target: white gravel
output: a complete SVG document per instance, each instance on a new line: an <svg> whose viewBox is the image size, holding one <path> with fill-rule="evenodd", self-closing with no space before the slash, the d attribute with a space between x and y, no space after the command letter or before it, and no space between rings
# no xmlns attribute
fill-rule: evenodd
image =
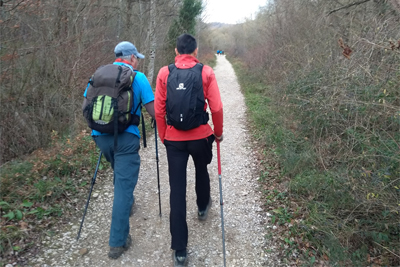
<svg viewBox="0 0 400 267"><path fill-rule="evenodd" d="M136 203L136 211L130 220L133 243L130 249L116 260L110 260L107 256L109 249L108 242L113 193L112 178L112 171L108 170L105 174L98 176L83 228L80 240L76 241L81 218L76 218L67 228L57 231L56 237L49 237L42 242L44 246L40 254L31 259L29 266L124 266L151 267L172 266L169 226L169 190L166 153L164 146L158 138L159 163L161 191L162 217L159 216L159 208L154 136L147 139L147 148L140 148L141 166L138 184L135 191ZM262 209L261 194L258 190L256 160L252 150L245 117L246 107L233 68L224 56L219 56L215 72L220 89L224 108L224 140L221 144L222 184L223 189L226 256L226 266L282 266L278 259L275 247L264 238L269 230L264 226L268 220L266 213ZM211 195L213 199L213 205L206 223L198 221L194 186L194 166L190 159L188 169L187 204L188 209L187 220L189 229L188 266L223 266L222 239L216 145L214 145L214 157L209 169L211 180Z"/></svg>

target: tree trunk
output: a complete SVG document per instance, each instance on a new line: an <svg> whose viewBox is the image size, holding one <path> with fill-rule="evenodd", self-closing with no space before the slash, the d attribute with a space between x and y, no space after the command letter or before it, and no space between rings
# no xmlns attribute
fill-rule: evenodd
<svg viewBox="0 0 400 267"><path fill-rule="evenodd" d="M122 0L119 0L118 11L118 18L117 35L117 40L119 41L121 35L122 21Z"/></svg>
<svg viewBox="0 0 400 267"><path fill-rule="evenodd" d="M127 3L126 21L126 24L127 34L130 35L132 34L131 29L131 20L132 12L133 2L132 0L128 0Z"/></svg>
<svg viewBox="0 0 400 267"><path fill-rule="evenodd" d="M149 40L150 46L149 44L150 49L149 53L148 74L147 76L150 84L152 84L153 80L154 72L154 64L156 53L157 41L155 31L156 31L155 26L156 28L156 4L157 0L151 0L150 7L150 15L149 36Z"/></svg>

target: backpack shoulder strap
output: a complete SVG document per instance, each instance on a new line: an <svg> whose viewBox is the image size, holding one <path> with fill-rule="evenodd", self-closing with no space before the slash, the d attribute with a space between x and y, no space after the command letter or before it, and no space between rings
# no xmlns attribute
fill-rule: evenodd
<svg viewBox="0 0 400 267"><path fill-rule="evenodd" d="M173 64L169 64L168 67L170 73L174 70L178 68L174 65L176 64L171 63Z"/></svg>
<svg viewBox="0 0 400 267"><path fill-rule="evenodd" d="M202 63L198 63L192 68L195 68L199 70L201 75L204 65Z"/></svg>
<svg viewBox="0 0 400 267"><path fill-rule="evenodd" d="M136 113L136 112L141 105L142 104L141 100L140 100L136 108L133 113L134 116Z"/></svg>

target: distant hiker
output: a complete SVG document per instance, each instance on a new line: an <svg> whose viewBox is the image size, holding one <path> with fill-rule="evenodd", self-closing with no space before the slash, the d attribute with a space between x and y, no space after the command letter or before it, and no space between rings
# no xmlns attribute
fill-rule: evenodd
<svg viewBox="0 0 400 267"><path fill-rule="evenodd" d="M221 55L224 55L224 51L222 49L220 52Z"/></svg>
<svg viewBox="0 0 400 267"><path fill-rule="evenodd" d="M217 55L221 54L220 53L220 50L217 50Z"/></svg>
<svg viewBox="0 0 400 267"><path fill-rule="evenodd" d="M198 51L196 39L191 34L182 34L177 38L175 63L160 69L156 82L155 105L156 119L159 136L166 148L168 163L170 190L170 217L171 249L173 250L174 266L185 266L187 258L188 230L186 219L186 172L189 155L193 158L195 169L198 220L206 220L212 202L210 194L210 180L207 168L212 159L212 144L216 138L222 141L223 125L223 109L220 94L215 75L211 67L202 64L196 59ZM209 116L206 110L207 106L205 99L208 103L212 114L214 131L208 123Z"/></svg>
<svg viewBox="0 0 400 267"><path fill-rule="evenodd" d="M148 113L154 118L154 95L151 87L145 75L136 70L140 59L144 59L144 55L140 54L132 43L125 41L118 43L114 50L116 58L114 63L100 67L91 78L84 94L84 114L91 128L96 130L92 130L92 136L97 145L111 165L114 171L114 195L109 242L110 249L108 256L113 259L118 258L124 251L128 249L132 242L130 234L129 218L132 212L135 200L133 194L138 178L140 163L140 157L138 153L140 148L140 135L138 127L141 111L141 103L145 106ZM129 107L128 111L123 112L121 109Z"/></svg>

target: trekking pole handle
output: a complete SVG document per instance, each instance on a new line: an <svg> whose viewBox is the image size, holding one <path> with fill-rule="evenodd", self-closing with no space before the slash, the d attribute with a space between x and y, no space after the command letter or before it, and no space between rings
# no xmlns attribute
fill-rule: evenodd
<svg viewBox="0 0 400 267"><path fill-rule="evenodd" d="M217 139L216 141L217 145L217 151L218 167L218 174L221 175L221 167L220 152L220 140Z"/></svg>

